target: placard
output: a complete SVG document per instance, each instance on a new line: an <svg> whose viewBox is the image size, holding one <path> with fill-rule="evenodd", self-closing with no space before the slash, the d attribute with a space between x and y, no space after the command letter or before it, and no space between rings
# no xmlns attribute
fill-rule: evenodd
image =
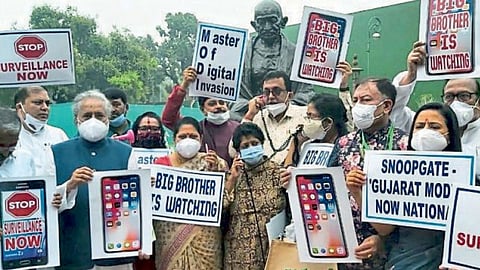
<svg viewBox="0 0 480 270"><path fill-rule="evenodd" d="M6 31L0 32L0 43L2 48L0 51L0 88L28 86L31 85L54 85L75 84L75 78L71 34L70 29L35 29L37 30L11 31Z"/></svg>
<svg viewBox="0 0 480 270"><path fill-rule="evenodd" d="M480 228L478 225L480 222L480 216L476 214L480 209L480 187L457 186L453 191L447 227L445 237L443 259L442 265L454 269L462 268L473 269L480 269L480 262L478 258L478 252L480 248Z"/></svg>
<svg viewBox="0 0 480 270"><path fill-rule="evenodd" d="M153 165L151 168L151 173L155 181L152 193L152 211L153 219L182 223L210 226L220 226L221 213L222 211L225 173L217 172L196 171L159 165Z"/></svg>
<svg viewBox="0 0 480 270"><path fill-rule="evenodd" d="M25 269L54 267L59 265L58 220L58 211L52 204L56 180L52 177L24 177L22 178L2 178L0 183L1 217L1 224L2 232L1 243L2 247L1 256L1 264L0 269Z"/></svg>
<svg viewBox="0 0 480 270"><path fill-rule="evenodd" d="M117 258L130 257L137 257L140 250L145 254L152 255L152 224L150 170L115 170L109 171L94 172L94 178L89 184L88 189L90 210L89 208L91 239L92 259Z"/></svg>
<svg viewBox="0 0 480 270"><path fill-rule="evenodd" d="M291 79L296 81L328 87L339 89L342 77L341 72L336 70L338 63L346 58L346 55L352 26L353 16L333 12L305 6L296 45L297 44L292 68Z"/></svg>
<svg viewBox="0 0 480 270"><path fill-rule="evenodd" d="M297 167L308 168L327 168L329 159L334 146L333 144L327 143L305 143L301 151L299 161Z"/></svg>
<svg viewBox="0 0 480 270"><path fill-rule="evenodd" d="M480 2L472 0L451 1L435 0L422 0L420 10L419 40L425 41L425 45L427 54L425 65L419 67L418 72L417 79L421 81L449 79L456 78L463 78L467 77L472 78L480 76L480 58L478 55L480 47L478 42L480 31L477 25L480 20Z"/></svg>
<svg viewBox="0 0 480 270"><path fill-rule="evenodd" d="M155 162L159 157L162 157L170 154L170 149L166 148L157 148L153 149L141 148L134 148L136 147L132 148L134 157L135 157L136 162L139 169L149 169Z"/></svg>
<svg viewBox="0 0 480 270"><path fill-rule="evenodd" d="M364 169L367 179L362 191L362 222L373 222L438 230L445 230L449 208L449 201L453 193L452 184L458 184L473 185L475 180L474 165L476 157L459 152L396 151L373 151L367 150L365 154L365 162Z"/></svg>
<svg viewBox="0 0 480 270"><path fill-rule="evenodd" d="M213 24L200 22L197 29L197 36L193 58L193 65L196 69L197 73L197 79L189 86L189 96L202 96L229 101L236 101L240 90L240 86L245 49L247 38L247 30L233 27Z"/></svg>
<svg viewBox="0 0 480 270"><path fill-rule="evenodd" d="M321 263L330 263L334 262L345 263L361 263L361 261L355 257L354 250L357 245L357 241L351 212L351 208L342 167L332 167L330 168L307 169L301 168L296 168L292 170L292 177L291 182L288 186L289 201L291 205L292 214L295 226L295 231L300 262Z"/></svg>

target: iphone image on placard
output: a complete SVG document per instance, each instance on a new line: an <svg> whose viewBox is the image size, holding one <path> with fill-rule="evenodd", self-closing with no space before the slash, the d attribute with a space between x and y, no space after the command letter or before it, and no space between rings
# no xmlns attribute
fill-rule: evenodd
<svg viewBox="0 0 480 270"><path fill-rule="evenodd" d="M428 5L428 18L426 35L426 48L427 52L426 71L428 75L436 75L456 73L468 73L473 72L475 60L474 57L474 12L474 8L475 4L473 0L455 1L446 2L442 4L437 0L429 0Z"/></svg>
<svg viewBox="0 0 480 270"><path fill-rule="evenodd" d="M304 79L315 80L321 82L331 83L335 81L336 73L335 68L340 58L341 46L343 44L346 26L347 21L343 18L311 12L309 16L307 28L305 35L304 44L298 72L298 76Z"/></svg>
<svg viewBox="0 0 480 270"><path fill-rule="evenodd" d="M298 191L301 210L305 226L304 227L310 256L317 258L342 258L349 257L343 230L341 216L338 209L338 205L333 183L332 175L328 174L319 174L317 175L297 175L296 180Z"/></svg>
<svg viewBox="0 0 480 270"><path fill-rule="evenodd" d="M140 250L142 245L141 240L141 207L140 179L139 175L128 175L124 176L103 177L101 180L102 196L104 240L104 252L109 253Z"/></svg>
<svg viewBox="0 0 480 270"><path fill-rule="evenodd" d="M34 267L48 264L47 235L46 198L45 197L45 180L35 180L33 181L0 182L1 211L2 245L2 265L3 269L13 269L23 267Z"/></svg>

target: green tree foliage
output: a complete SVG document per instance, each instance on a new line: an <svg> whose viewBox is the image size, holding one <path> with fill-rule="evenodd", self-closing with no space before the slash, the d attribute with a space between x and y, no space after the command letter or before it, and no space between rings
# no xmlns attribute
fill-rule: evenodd
<svg viewBox="0 0 480 270"><path fill-rule="evenodd" d="M190 13L180 13L168 13L165 20L167 24L167 30L157 25L157 30L161 37L165 38L158 50L158 55L160 66L160 73L163 78L168 78L175 83L179 82L183 69L191 65L198 21L194 15Z"/></svg>

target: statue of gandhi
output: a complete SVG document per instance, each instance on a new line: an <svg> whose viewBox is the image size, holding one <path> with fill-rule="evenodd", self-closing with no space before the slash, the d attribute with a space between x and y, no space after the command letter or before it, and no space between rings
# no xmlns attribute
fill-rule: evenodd
<svg viewBox="0 0 480 270"><path fill-rule="evenodd" d="M233 119L241 120L248 109L248 101L256 96L261 95L263 91L262 86L263 77L270 71L275 70L281 70L290 75L295 51L295 44L291 43L281 32L288 20L288 17L283 17L282 10L279 4L273 0L262 0L255 8L254 21L251 21L251 25L256 31L257 35L250 39L246 51L239 99L231 105L231 114ZM310 85L296 82L292 82L292 90L294 94L292 102L298 105L306 105L308 101L314 94L313 87Z"/></svg>

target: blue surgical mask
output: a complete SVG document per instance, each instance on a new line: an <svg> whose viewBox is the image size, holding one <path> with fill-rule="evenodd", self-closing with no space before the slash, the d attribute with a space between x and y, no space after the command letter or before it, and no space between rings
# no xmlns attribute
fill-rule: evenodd
<svg viewBox="0 0 480 270"><path fill-rule="evenodd" d="M118 116L114 119L110 120L110 124L111 126L117 128L115 127L120 127L126 120L125 114L122 114Z"/></svg>
<svg viewBox="0 0 480 270"><path fill-rule="evenodd" d="M252 146L248 148L240 150L240 155L242 160L250 166L258 164L262 159L264 154L264 150L262 145L258 145L256 146Z"/></svg>

